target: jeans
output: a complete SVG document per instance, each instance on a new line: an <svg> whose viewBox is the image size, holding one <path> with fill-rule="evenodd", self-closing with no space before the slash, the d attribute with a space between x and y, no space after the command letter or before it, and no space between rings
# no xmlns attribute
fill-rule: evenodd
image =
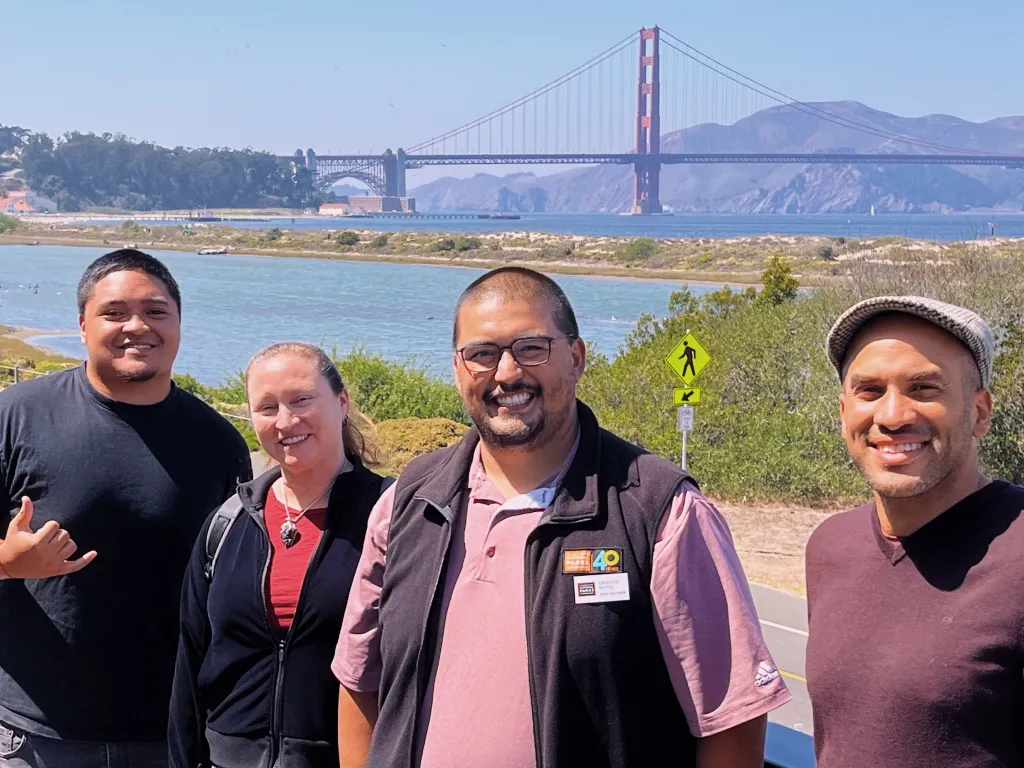
<svg viewBox="0 0 1024 768"><path fill-rule="evenodd" d="M168 768L168 746L163 742L118 743L89 742L53 739L15 729L0 723L0 768Z"/></svg>

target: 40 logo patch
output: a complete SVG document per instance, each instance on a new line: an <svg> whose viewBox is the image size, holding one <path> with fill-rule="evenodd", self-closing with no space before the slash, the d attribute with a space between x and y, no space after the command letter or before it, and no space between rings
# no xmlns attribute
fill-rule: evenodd
<svg viewBox="0 0 1024 768"><path fill-rule="evenodd" d="M613 573L621 572L622 565L622 548L592 548L590 549L569 549L563 550L562 572L566 574L590 574Z"/></svg>

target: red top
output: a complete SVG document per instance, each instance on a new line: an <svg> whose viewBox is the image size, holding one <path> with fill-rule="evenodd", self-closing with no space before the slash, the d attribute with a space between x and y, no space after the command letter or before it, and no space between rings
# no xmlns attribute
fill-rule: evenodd
<svg viewBox="0 0 1024 768"><path fill-rule="evenodd" d="M287 517L284 506L272 489L267 495L265 507L265 520L271 543L272 551L265 589L269 616L272 627L284 632L288 630L294 617L305 575L325 524L326 508L309 509L299 520L294 519L301 510L289 508L290 515L298 530L298 539L292 547L287 548L281 538L280 529Z"/></svg>

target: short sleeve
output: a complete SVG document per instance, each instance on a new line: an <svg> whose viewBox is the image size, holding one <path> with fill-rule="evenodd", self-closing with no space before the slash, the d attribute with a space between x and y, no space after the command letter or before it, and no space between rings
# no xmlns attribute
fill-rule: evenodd
<svg viewBox="0 0 1024 768"><path fill-rule="evenodd" d="M392 484L378 500L370 514L362 552L351 588L340 634L331 668L338 681L348 689L359 692L370 692L378 690L382 671L379 630L379 604L386 561L386 549L397 484Z"/></svg>
<svg viewBox="0 0 1024 768"><path fill-rule="evenodd" d="M658 636L676 695L686 715L691 734L702 738L732 728L762 715L786 703L791 698L764 640L750 590L726 523L716 508L691 483L682 483L662 524L655 544L651 586Z"/></svg>

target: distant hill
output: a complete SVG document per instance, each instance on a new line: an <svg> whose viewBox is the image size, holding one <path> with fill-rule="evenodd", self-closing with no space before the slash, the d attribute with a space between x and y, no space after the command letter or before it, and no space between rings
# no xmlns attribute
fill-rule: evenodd
<svg viewBox="0 0 1024 768"><path fill-rule="evenodd" d="M661 200L666 207L681 212L732 213L765 213L868 212L873 204L877 212L945 212L975 210L1024 210L1024 170L961 166L853 166L811 165L738 165L664 166L661 178ZM411 190L420 211L486 210L490 211L623 212L632 205L633 173L629 166L594 166L546 176L519 174L504 176L480 174L468 179L443 178ZM665 135L661 145L665 152L922 152L922 148L839 126L780 105L757 113L732 125L705 124ZM1024 154L1024 117L1002 117L978 124L943 114L908 119L875 110L854 101L814 103L830 113L891 132L939 144L996 153Z"/></svg>
<svg viewBox="0 0 1024 768"><path fill-rule="evenodd" d="M350 184L343 183L337 184L330 187L329 191L338 197L349 196L363 196L372 194L367 188L354 186Z"/></svg>

